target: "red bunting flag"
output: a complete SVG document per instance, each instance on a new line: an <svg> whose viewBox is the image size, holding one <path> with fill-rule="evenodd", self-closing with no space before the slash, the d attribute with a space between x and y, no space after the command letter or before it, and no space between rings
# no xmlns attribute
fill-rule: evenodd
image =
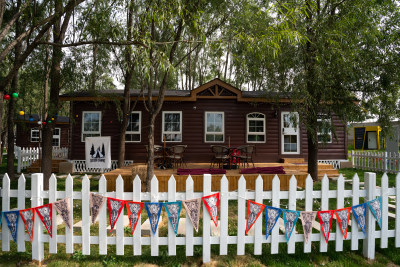
<svg viewBox="0 0 400 267"><path fill-rule="evenodd" d="M132 236L134 232L137 224L139 220L140 215L144 205L144 203L140 202L126 201L127 210L130 223L131 230Z"/></svg>
<svg viewBox="0 0 400 267"><path fill-rule="evenodd" d="M123 209L125 201L123 200L107 197L108 202L109 218L110 219L111 231L112 231L118 219L120 214Z"/></svg>
<svg viewBox="0 0 400 267"><path fill-rule="evenodd" d="M318 217L320 222L321 228L323 234L327 244L328 244L331 227L334 211L332 210L328 211L318 211Z"/></svg>
<svg viewBox="0 0 400 267"><path fill-rule="evenodd" d="M34 208L29 208L31 209L27 209L21 210L19 212L21 217L25 225L27 231L29 235L31 243L32 243L33 239L33 235L35 216L35 212Z"/></svg>
<svg viewBox="0 0 400 267"><path fill-rule="evenodd" d="M40 219L44 225L51 238L52 238L52 208L53 203L51 203L41 206L35 208L37 212Z"/></svg>
<svg viewBox="0 0 400 267"><path fill-rule="evenodd" d="M246 235L248 232L255 223L258 218L264 209L266 205L262 204L249 200L248 199L247 214L246 231Z"/></svg>
<svg viewBox="0 0 400 267"><path fill-rule="evenodd" d="M218 216L219 198L219 192L214 194L202 197L202 199L210 215L216 226L218 226Z"/></svg>
<svg viewBox="0 0 400 267"><path fill-rule="evenodd" d="M340 227L339 227L344 237L344 239L347 239L347 234L350 217L350 215L351 207L348 207L346 208L335 210L335 214L338 221Z"/></svg>

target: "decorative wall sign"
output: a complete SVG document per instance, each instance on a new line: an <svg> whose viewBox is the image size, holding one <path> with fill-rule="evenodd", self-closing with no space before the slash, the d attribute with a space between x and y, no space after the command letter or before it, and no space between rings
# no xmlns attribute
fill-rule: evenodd
<svg viewBox="0 0 400 267"><path fill-rule="evenodd" d="M354 216L363 233L366 234L366 205L368 204L364 203L351 207Z"/></svg>
<svg viewBox="0 0 400 267"><path fill-rule="evenodd" d="M54 202L55 207L57 211L61 216L66 225L69 229L73 229L71 227L71 221L70 202L70 198L64 198L64 199Z"/></svg>
<svg viewBox="0 0 400 267"><path fill-rule="evenodd" d="M382 198L380 197L377 198L368 202L367 203L367 204L369 207L379 225L380 229L381 228L382 218Z"/></svg>
<svg viewBox="0 0 400 267"><path fill-rule="evenodd" d="M167 212L168 217L173 229L175 233L176 234L177 234L179 223L180 215L182 204L181 200L177 202L170 202L164 203L164 206Z"/></svg>
<svg viewBox="0 0 400 267"><path fill-rule="evenodd" d="M247 214L246 231L246 235L248 232L255 223L258 218L264 209L265 207L265 205L249 200L248 199Z"/></svg>
<svg viewBox="0 0 400 267"><path fill-rule="evenodd" d="M199 220L200 215L201 199L199 198L197 199L186 200L182 201L182 202L185 207L188 216L191 221L193 226L196 231L197 232L198 232Z"/></svg>
<svg viewBox="0 0 400 267"><path fill-rule="evenodd" d="M294 229L295 229L295 225L298 219L300 212L298 211L291 210L287 210L283 209L283 214L285 229L286 241L288 242Z"/></svg>
<svg viewBox="0 0 400 267"><path fill-rule="evenodd" d="M218 226L218 216L219 198L219 193L216 193L214 194L202 197L202 199L211 217L214 222L216 227Z"/></svg>
<svg viewBox="0 0 400 267"><path fill-rule="evenodd" d="M24 223L26 229L30 238L31 244L33 240L34 221L35 219L35 209L33 208L30 209L28 209L20 210L19 212L22 219Z"/></svg>
<svg viewBox="0 0 400 267"><path fill-rule="evenodd" d="M310 235L311 235L312 231L312 226L317 214L317 212L313 211L301 211L300 214L300 218L302 222L303 229L305 241L305 243L308 243Z"/></svg>
<svg viewBox="0 0 400 267"><path fill-rule="evenodd" d="M331 227L334 211L332 210L328 210L330 211L318 211L318 216L320 223L322 232L324 236L326 243L328 244Z"/></svg>
<svg viewBox="0 0 400 267"><path fill-rule="evenodd" d="M18 221L19 215L18 217L19 212L17 211L3 211L3 214L5 218L7 225L10 231L10 233L15 243L17 243L17 233Z"/></svg>
<svg viewBox="0 0 400 267"><path fill-rule="evenodd" d="M91 220L92 224L94 224L101 209L106 201L106 197L104 197L98 194L90 193L90 202L91 216Z"/></svg>
<svg viewBox="0 0 400 267"><path fill-rule="evenodd" d="M38 207L35 208L41 221L42 221L50 236L52 239L52 204L54 203L51 203Z"/></svg>
<svg viewBox="0 0 400 267"><path fill-rule="evenodd" d="M137 224L139 220L138 221L139 218L144 205L144 203L140 202L126 201L125 200L128 213L130 224L132 236L134 232Z"/></svg>
<svg viewBox="0 0 400 267"><path fill-rule="evenodd" d="M152 231L153 235L155 235L158 225L163 203L155 202L146 202L145 205L148 215L150 224Z"/></svg>
<svg viewBox="0 0 400 267"><path fill-rule="evenodd" d="M110 231L112 231L123 209L124 205L124 200L117 199L113 198L106 198L108 199L108 203L109 217L111 229Z"/></svg>
<svg viewBox="0 0 400 267"><path fill-rule="evenodd" d="M279 218L281 213L282 213L282 209L268 206L265 207L266 211L265 215L266 231L266 237L268 240L268 237Z"/></svg>
<svg viewBox="0 0 400 267"><path fill-rule="evenodd" d="M99 168L106 169L111 168L111 136L102 136L100 137L85 137L85 150L86 164L87 168Z"/></svg>
<svg viewBox="0 0 400 267"><path fill-rule="evenodd" d="M335 210L336 217L338 221L340 228L341 231L344 237L344 239L347 239L347 234L350 217L351 209L352 208L348 207L346 208Z"/></svg>

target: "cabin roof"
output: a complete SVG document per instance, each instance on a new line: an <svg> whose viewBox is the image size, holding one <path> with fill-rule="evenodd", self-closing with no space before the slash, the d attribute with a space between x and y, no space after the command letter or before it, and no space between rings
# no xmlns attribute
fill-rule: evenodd
<svg viewBox="0 0 400 267"><path fill-rule="evenodd" d="M33 122L36 122L40 120L40 118L38 114L25 114L23 115L17 115L17 121L20 121L31 122L29 119L32 117L33 118ZM69 123L69 117L65 116L57 116L57 118L55 118L57 124L58 123Z"/></svg>
<svg viewBox="0 0 400 267"><path fill-rule="evenodd" d="M192 90L166 90L165 95L165 101L195 101L200 98L211 99L236 99L237 101L252 102L271 102L279 100L281 102L288 102L289 98L275 92L257 91L243 91L217 78L200 86ZM102 90L94 93L89 91L78 91L64 94L60 96L60 100L65 101L92 101L111 100L119 97L122 98L125 90ZM130 91L130 97L132 98L143 97L143 91L135 89ZM157 98L159 94L158 90L152 91L152 97ZM147 93L144 91L144 98L147 99Z"/></svg>

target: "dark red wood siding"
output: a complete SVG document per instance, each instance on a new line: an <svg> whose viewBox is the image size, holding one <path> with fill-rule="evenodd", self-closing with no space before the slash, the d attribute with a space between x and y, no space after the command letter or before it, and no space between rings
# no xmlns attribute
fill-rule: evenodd
<svg viewBox="0 0 400 267"><path fill-rule="evenodd" d="M199 99L195 102L181 101L171 102L164 102L163 108L157 118L155 126L155 144L162 144L161 130L162 118L162 111L182 111L183 120L182 143L167 143L168 145L183 144L188 146L185 155L186 162L209 162L212 156L210 145L219 144L227 146L230 138L230 145L234 147L246 144L246 117L248 113L257 112L265 114L266 118L266 143L255 143L256 149L255 162L277 162L284 157L302 157L307 159L307 139L305 131L301 128L300 147L301 153L296 155L281 155L281 132L280 111L290 111L290 108L281 106L275 116L275 108L272 104L264 103L238 102L234 99ZM118 141L120 137L120 126L119 119L116 113L115 103L107 102L102 104L90 102L74 101L74 112L72 154L73 159L84 159L85 143L81 141L82 111L102 111L101 136L111 136L112 159L117 159L118 151ZM333 122L336 127L336 140L322 148L319 153L319 159L345 159L347 155L345 124L334 118ZM205 143L205 111L224 112L225 128L225 141L221 143ZM144 162L146 158L145 145L147 144L148 116L143 106L139 102L136 109L142 111L142 130L141 142L133 143L126 143L126 159L138 162Z"/></svg>
<svg viewBox="0 0 400 267"><path fill-rule="evenodd" d="M39 143L37 142L31 142L31 131L32 127L37 129L38 127L37 123L23 122L19 121L21 122L17 122L16 131L16 145L22 147L38 147ZM63 124L58 124L54 127L59 128L60 128L61 133L60 140L60 147L69 147L69 124L65 123L61 123Z"/></svg>

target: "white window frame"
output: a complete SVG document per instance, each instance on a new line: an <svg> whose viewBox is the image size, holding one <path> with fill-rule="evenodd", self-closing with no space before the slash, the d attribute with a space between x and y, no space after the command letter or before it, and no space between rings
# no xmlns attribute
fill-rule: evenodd
<svg viewBox="0 0 400 267"><path fill-rule="evenodd" d="M101 135L102 117L102 112L100 111L83 111L82 114L82 122L81 127L82 125L81 132L81 141L84 142L85 142L84 138L84 134L99 134L100 137ZM99 131L84 131L84 115L88 113L98 113L99 115Z"/></svg>
<svg viewBox="0 0 400 267"><path fill-rule="evenodd" d="M317 119L317 122L325 121L331 125L332 122L331 118L327 118L322 116ZM320 135L324 135L323 134L318 128L317 134L318 143L323 144L324 142L323 141L319 141L319 138L318 138ZM332 130L331 132L330 128L326 134L330 136L330 141L324 143L333 143L332 142Z"/></svg>
<svg viewBox="0 0 400 267"><path fill-rule="evenodd" d="M165 142L174 143L181 143L183 139L182 131L183 125L182 126L183 120L182 115L182 111L163 111L162 114L162 129L161 142L164 142L164 135L173 134L180 134L181 136L181 140L177 141L170 141L166 140ZM166 114L179 114L180 116L180 130L178 131L164 131L165 116L164 115Z"/></svg>
<svg viewBox="0 0 400 267"><path fill-rule="evenodd" d="M53 133L53 137L51 138L56 139L58 139L58 144L60 145L56 146L51 145L54 147L60 147L61 137L61 128L54 128ZM54 130L55 130L58 129L59 133L59 135L54 135ZM53 143L53 140L52 141Z"/></svg>
<svg viewBox="0 0 400 267"><path fill-rule="evenodd" d="M39 129L36 129L32 128L31 131L30 142L39 142L40 140L41 134ZM33 141L32 138L32 133L34 132L38 132L39 133L38 140L37 141Z"/></svg>
<svg viewBox="0 0 400 267"><path fill-rule="evenodd" d="M281 132L281 153L284 155L296 155L301 154L300 137L299 120L299 116L298 112L281 112L281 130L283 131L284 127L284 115L289 114L295 114L297 117L297 123L296 128L286 128L289 129L289 132L284 133L286 132ZM287 135L296 135L297 137L297 152L285 152L284 147L284 136Z"/></svg>
<svg viewBox="0 0 400 267"><path fill-rule="evenodd" d="M246 142L249 143L265 143L266 141L266 118L265 114L258 112L251 112L253 113L248 113L246 116L246 122L247 126L246 133ZM250 124L249 126L250 121L262 121L263 123L263 132L249 132ZM249 141L249 136L251 136L252 135L263 135L264 137L264 141ZM250 114L251 116L253 114L258 114L263 116L263 118L249 118Z"/></svg>
<svg viewBox="0 0 400 267"><path fill-rule="evenodd" d="M205 123L204 128L204 139L205 143L224 143L225 141L225 117L224 112L214 111L207 111L205 112L204 123ZM207 115L209 114L222 114L222 132L208 132L207 129ZM221 141L207 141L207 139L206 137L208 134L213 135L218 135L222 134L223 140Z"/></svg>
<svg viewBox="0 0 400 267"><path fill-rule="evenodd" d="M130 113L133 114L139 114L139 130L137 131L126 131L126 135L129 134L138 134L139 136L139 141L127 141L125 140L126 143L137 143L141 142L141 132L142 128L141 130L142 118L142 112L140 111L134 111Z"/></svg>

